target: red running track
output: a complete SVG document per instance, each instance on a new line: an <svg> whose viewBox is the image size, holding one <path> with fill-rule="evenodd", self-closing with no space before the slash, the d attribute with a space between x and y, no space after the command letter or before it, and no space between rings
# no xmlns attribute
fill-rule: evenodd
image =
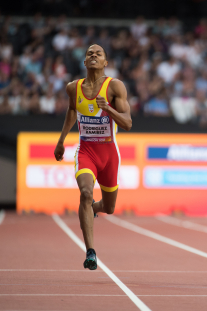
<svg viewBox="0 0 207 311"><path fill-rule="evenodd" d="M31 310L68 310L73 311L140 310L107 274L99 268L95 271L83 270L84 253L49 216L37 215L18 216L14 213L7 213L0 227L0 310ZM94 224L95 248L98 256L105 265L152 311L207 311L207 258L198 255L137 233L113 224L103 217L97 217ZM118 217L136 225L202 251L207 254L206 233L171 225L150 217L123 217ZM82 234L80 229L78 217L74 215L60 217L82 241ZM207 226L207 219L188 219L189 221Z"/></svg>

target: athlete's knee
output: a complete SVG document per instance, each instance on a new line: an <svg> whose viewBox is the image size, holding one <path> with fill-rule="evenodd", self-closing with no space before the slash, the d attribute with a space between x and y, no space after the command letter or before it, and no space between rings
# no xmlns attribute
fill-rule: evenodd
<svg viewBox="0 0 207 311"><path fill-rule="evenodd" d="M85 187L81 189L81 194L80 198L81 202L86 203L91 203L92 205L93 197L93 190L88 187Z"/></svg>

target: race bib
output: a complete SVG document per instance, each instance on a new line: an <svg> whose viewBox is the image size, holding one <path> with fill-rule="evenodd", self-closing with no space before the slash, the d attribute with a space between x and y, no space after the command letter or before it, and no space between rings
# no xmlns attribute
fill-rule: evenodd
<svg viewBox="0 0 207 311"><path fill-rule="evenodd" d="M80 119L80 136L83 137L106 137L110 137L111 135L110 119L108 116L98 117L81 116Z"/></svg>

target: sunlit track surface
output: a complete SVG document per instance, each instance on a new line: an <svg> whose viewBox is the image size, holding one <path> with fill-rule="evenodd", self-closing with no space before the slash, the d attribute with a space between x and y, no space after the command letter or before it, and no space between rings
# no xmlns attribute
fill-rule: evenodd
<svg viewBox="0 0 207 311"><path fill-rule="evenodd" d="M190 221L182 219L177 219L174 217L163 215L162 214L155 217L155 218L168 224L174 225L180 227L191 230L193 230L201 232L207 233L207 226L192 222L193 221Z"/></svg>
<svg viewBox="0 0 207 311"><path fill-rule="evenodd" d="M86 311L91 310L140 310L100 267L95 271L83 270L84 253L57 225L51 217L42 215L19 216L14 213L6 213L0 227L0 254L4 254L0 258L0 310L54 310ZM99 216L94 222L95 248L98 256L101 260L116 276L128 288L152 311L183 311L206 310L207 300L207 258L186 251L118 226L110 222L106 218ZM206 238L206 233L168 224L152 217L127 217L119 216L118 218L178 242L207 253ZM61 219L78 238L82 240L82 234L80 228L78 216L61 216ZM192 218L183 218L182 221L189 221L202 226L207 226L207 219Z"/></svg>

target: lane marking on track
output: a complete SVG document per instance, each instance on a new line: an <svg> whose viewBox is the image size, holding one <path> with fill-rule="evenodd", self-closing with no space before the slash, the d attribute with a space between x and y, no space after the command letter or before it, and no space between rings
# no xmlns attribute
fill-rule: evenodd
<svg viewBox="0 0 207 311"><path fill-rule="evenodd" d="M138 226L127 221L119 219L118 217L110 215L111 216L105 216L106 219L112 223L124 228L140 234L151 238L156 240L181 249L192 253L203 257L207 258L207 253L204 252L184 244L156 233Z"/></svg>
<svg viewBox="0 0 207 311"><path fill-rule="evenodd" d="M128 297L128 295L120 295L102 294L0 294L0 297L7 296L28 296L41 296L45 297L50 296L57 296L69 297L73 296L82 297ZM145 295L141 294L139 295L135 295L137 298L137 296L148 297L207 297L207 295L158 295Z"/></svg>
<svg viewBox="0 0 207 311"><path fill-rule="evenodd" d="M91 271L87 270L71 270L65 269L67 270L50 269L0 269L0 272L85 272L89 273ZM103 274L103 271L99 271L99 270L98 271L94 271L95 273L102 272Z"/></svg>
<svg viewBox="0 0 207 311"><path fill-rule="evenodd" d="M19 284L10 284L6 283L4 284L0 284L0 286L8 286L6 287L13 286L42 286L47 287L45 286L52 287L56 287L56 286L60 288L61 287L65 287L63 288L70 287L89 287L94 285L82 285L72 284L68 285L64 284L63 285L55 284L53 285L45 283L43 284L29 284L25 283ZM180 285L151 285L152 288L180 288L184 289L189 288L200 289L202 288L206 289L207 287L207 286L185 285L186 286ZM142 285L147 285L149 284L142 283ZM106 278L108 277L103 277Z"/></svg>
<svg viewBox="0 0 207 311"><path fill-rule="evenodd" d="M103 297L127 297L127 295L119 295L103 294L0 294L0 298L2 296L63 296L67 297L74 296L83 297L81 296L90 297L100 297L98 296Z"/></svg>
<svg viewBox="0 0 207 311"><path fill-rule="evenodd" d="M4 210L1 210L0 213L0 225L1 225L5 217L5 213Z"/></svg>
<svg viewBox="0 0 207 311"><path fill-rule="evenodd" d="M162 214L155 216L155 218L160 221L165 222L165 223L173 225L187 229L193 230L201 232L207 233L207 227L203 225L197 224L190 221L184 220L175 219L169 216L168 216Z"/></svg>
<svg viewBox="0 0 207 311"><path fill-rule="evenodd" d="M64 270L46 269L0 269L0 272L59 272L79 272L83 273L83 272L87 273L91 273L90 270ZM115 272L124 273L195 273L207 273L207 271L167 271L147 270L113 270L114 274ZM104 271L99 270L95 270L94 273L104 273Z"/></svg>
<svg viewBox="0 0 207 311"><path fill-rule="evenodd" d="M125 293L136 306L142 311L151 311L148 306L147 306L130 290L114 273L97 257L98 266L118 285ZM52 215L52 217L56 223L81 249L86 253L86 249L84 244L78 237L65 223L57 214Z"/></svg>
<svg viewBox="0 0 207 311"><path fill-rule="evenodd" d="M140 295L138 296L148 297L146 296L151 297L207 297L207 295Z"/></svg>

